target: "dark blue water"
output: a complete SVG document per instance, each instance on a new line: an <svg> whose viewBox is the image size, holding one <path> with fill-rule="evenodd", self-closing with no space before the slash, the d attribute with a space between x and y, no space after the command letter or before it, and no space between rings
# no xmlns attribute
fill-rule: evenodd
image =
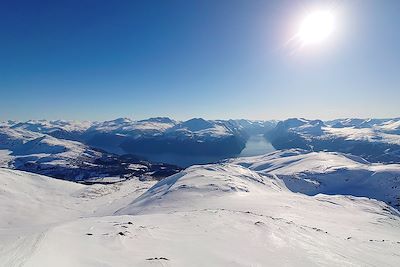
<svg viewBox="0 0 400 267"><path fill-rule="evenodd" d="M181 167L187 167L196 164L200 164L211 163L219 161L224 159L224 158L213 156L200 156L180 155L172 153L159 153L157 154L138 154L149 160L155 162L160 162L173 164L177 165ZM255 156L265 154L276 150L264 137L263 135L255 135L250 137L246 144L245 148L242 151L237 157L242 157Z"/></svg>

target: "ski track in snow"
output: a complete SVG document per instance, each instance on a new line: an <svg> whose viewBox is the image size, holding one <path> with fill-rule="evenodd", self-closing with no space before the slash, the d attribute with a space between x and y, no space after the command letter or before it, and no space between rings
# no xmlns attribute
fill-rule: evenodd
<svg viewBox="0 0 400 267"><path fill-rule="evenodd" d="M39 247L42 240L45 238L46 234L50 229L46 229L46 230L26 236L19 236L17 240L16 240L11 244L7 244L6 248L1 249L0 254L8 255L8 253L12 254L1 263L5 266L24 266L25 262L30 259L35 252Z"/></svg>

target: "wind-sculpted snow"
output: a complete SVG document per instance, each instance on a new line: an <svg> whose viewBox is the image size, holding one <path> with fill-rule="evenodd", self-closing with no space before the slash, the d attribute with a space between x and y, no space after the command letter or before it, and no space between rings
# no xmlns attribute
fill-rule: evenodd
<svg viewBox="0 0 400 267"><path fill-rule="evenodd" d="M291 191L304 193L310 195L315 195L321 193L333 195L339 194L368 197L384 201L396 208L400 208L400 164L386 164L370 163L359 157L340 153L330 152L313 152L296 149L289 150L277 151L266 155L253 157L235 159L230 162L244 166L261 174L275 175L284 181L285 184Z"/></svg>
<svg viewBox="0 0 400 267"><path fill-rule="evenodd" d="M356 119L337 120L325 122L318 120L294 119L289 119L278 123L276 127L265 135L270 142L278 149L299 148L317 151L321 151L325 150L339 152L349 153L360 156L372 162L400 163L400 136L399 127L400 119L370 119L366 120Z"/></svg>
<svg viewBox="0 0 400 267"><path fill-rule="evenodd" d="M400 218L397 212L382 202L364 198L320 195L310 196L290 192L272 175L263 175L236 164L214 164L189 168L156 184L138 197L149 185L135 180L106 185L83 186L17 171L0 170L0 211L10 219L0 222L0 262L5 266L59 266L63 267L90 266L255 266L397 266L400 260ZM41 194L35 197L35 191Z"/></svg>

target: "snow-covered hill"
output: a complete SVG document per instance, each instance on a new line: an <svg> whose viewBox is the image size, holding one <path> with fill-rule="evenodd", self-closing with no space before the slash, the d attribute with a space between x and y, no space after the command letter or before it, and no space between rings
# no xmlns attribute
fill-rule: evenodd
<svg viewBox="0 0 400 267"><path fill-rule="evenodd" d="M265 121L261 120L257 120L237 119L230 119L232 120L228 120L228 122L234 125L249 135L255 135L264 134L268 131L274 128L278 122L274 120L269 120Z"/></svg>
<svg viewBox="0 0 400 267"><path fill-rule="evenodd" d="M312 152L299 149L292 149L290 150L277 151L265 155L253 157L233 159L230 162L244 166L261 174L274 175L283 180L285 184L291 191L303 193L309 195L315 195L320 193L332 195L349 195L366 197L381 200L396 208L400 208L400 164L388 164L370 163L359 157L335 152Z"/></svg>
<svg viewBox="0 0 400 267"><path fill-rule="evenodd" d="M75 132L82 132L86 130L91 127L93 123L88 121L81 121L83 122L78 121L56 120L30 120L25 122L17 122L9 123L9 126L16 129L23 129L35 132L43 133L47 133L47 134L58 131Z"/></svg>
<svg viewBox="0 0 400 267"><path fill-rule="evenodd" d="M17 171L0 170L0 209L9 219L0 221L0 262L6 266L167 266L368 266L397 266L400 261L400 218L397 212L382 202L363 198L323 195L309 196L290 192L274 175L263 175L242 166L227 163L191 167L156 184L138 198L138 194L151 184L131 180L112 185L83 186Z"/></svg>
<svg viewBox="0 0 400 267"><path fill-rule="evenodd" d="M100 215L113 213L116 209L120 208L128 204L148 188L156 182L152 181L140 181L137 179L132 179L122 182L107 185L95 184L89 186L22 171L0 168L0 206L2 220L0 220L0 229L11 227L22 228L28 228L32 226L45 225L62 222L78 218L84 215L87 216Z"/></svg>
<svg viewBox="0 0 400 267"><path fill-rule="evenodd" d="M68 139L78 141L77 137L90 128L94 123L87 121L78 121L56 120L30 120L25 122L16 122L10 123L7 125L13 129L20 130L26 130L39 133L50 135L56 138Z"/></svg>
<svg viewBox="0 0 400 267"><path fill-rule="evenodd" d="M276 127L265 135L270 142L278 149L299 148L317 151L322 151L324 150L349 153L360 156L372 162L400 163L400 140L399 127L400 119L370 119L366 120L358 119L353 119L339 120L324 122L320 120L311 120L294 118L279 122Z"/></svg>
<svg viewBox="0 0 400 267"><path fill-rule="evenodd" d="M79 161L83 161L101 157L101 153L93 150L79 142L55 138L49 135L39 133L19 128L0 127L0 149L4 149L12 151L13 159L8 165L18 167L25 164L41 164L42 168L45 169L45 165L50 168L55 167L65 167L69 165L74 165L74 162Z"/></svg>
<svg viewBox="0 0 400 267"><path fill-rule="evenodd" d="M23 128L11 128L7 126L0 126L0 167L7 167L46 175L57 178L69 180L84 180L88 178L94 177L115 175L128 177L133 176L151 175L157 178L167 176L179 170L176 166L171 166L167 164L154 164L144 161L132 156L118 156L106 152L93 149L83 143L54 137L49 135L30 131Z"/></svg>
<svg viewBox="0 0 400 267"><path fill-rule="evenodd" d="M365 119L353 119L347 118L349 119L339 119L331 121L328 121L325 123L333 128L347 128L351 127L359 129L366 128L371 128L385 132L390 133L400 134L400 118L386 119L371 119L373 118Z"/></svg>
<svg viewBox="0 0 400 267"><path fill-rule="evenodd" d="M177 124L177 122L168 118L159 117L155 118L152 118L145 120L136 121L128 118L121 118L109 121L99 122L94 123L88 130L88 132L118 133L119 134L127 134L138 137L142 135L158 135Z"/></svg>
<svg viewBox="0 0 400 267"><path fill-rule="evenodd" d="M103 185L99 184L88 186L21 171L0 168L0 266L25 266L42 245L46 244L46 238L52 228L83 217L102 216L109 214L126 205L152 185L154 181L141 181L133 179L120 183L116 183L109 185ZM54 266L55 262L50 263L46 260L35 266ZM78 266L85 266L85 262L81 262Z"/></svg>

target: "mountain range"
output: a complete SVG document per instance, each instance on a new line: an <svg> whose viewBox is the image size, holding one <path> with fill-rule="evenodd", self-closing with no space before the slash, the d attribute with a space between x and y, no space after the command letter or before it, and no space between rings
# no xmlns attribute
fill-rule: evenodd
<svg viewBox="0 0 400 267"><path fill-rule="evenodd" d="M293 118L278 123L274 129L265 133L265 137L269 140L276 149L300 148L315 151L330 151L348 153L362 157L371 162L375 162L396 163L400 162L400 119L343 119L329 121L313 120Z"/></svg>
<svg viewBox="0 0 400 267"><path fill-rule="evenodd" d="M100 122L52 121L0 122L0 216L0 263L5 266L205 266L397 266L400 261L400 212L400 119L341 119L328 121L294 118L281 121L221 120L195 119L180 121L160 117L137 121L126 118ZM263 143L247 144L261 138L271 143L276 150L266 153L257 148L257 155L241 157L240 152ZM173 162L184 163L180 167L169 163Z"/></svg>
<svg viewBox="0 0 400 267"><path fill-rule="evenodd" d="M99 122L58 120L52 121L42 120L21 122L9 121L0 123L0 165L71 180L82 180L93 177L121 175L126 177L133 173L132 168L136 164L142 164L141 173L145 168L150 173L161 168L172 170L164 172L169 175L180 168L171 165L187 166L214 162L228 158L237 157L245 147L249 137L262 134L277 149L285 149L298 148L310 151L326 151L346 153L359 156L371 162L396 163L400 162L400 119L340 119L328 121L300 119L296 118L279 121L223 120L208 120L196 118L185 121L178 121L163 117L137 121L127 118Z"/></svg>

